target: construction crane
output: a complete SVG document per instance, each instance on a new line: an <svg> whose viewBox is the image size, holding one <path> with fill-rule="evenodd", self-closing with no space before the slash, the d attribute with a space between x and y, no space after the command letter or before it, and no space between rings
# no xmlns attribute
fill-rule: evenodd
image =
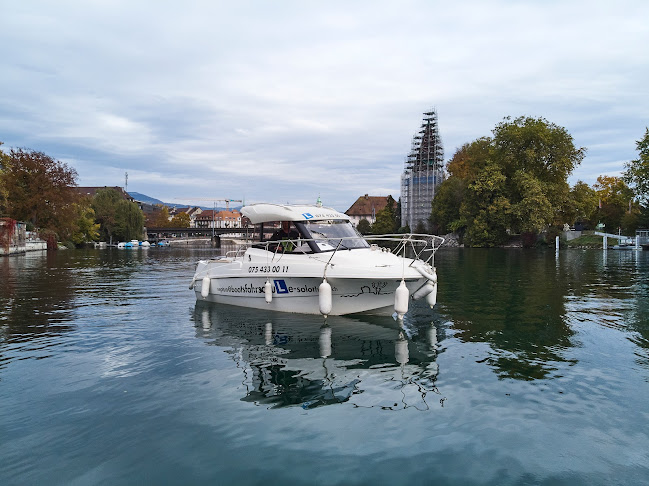
<svg viewBox="0 0 649 486"><path fill-rule="evenodd" d="M243 203L243 200L238 200L226 198L215 198L193 197L176 197L175 200L206 201L212 201L214 204L214 209L216 209L216 202L225 202L226 208L229 212L229 202L236 202Z"/></svg>

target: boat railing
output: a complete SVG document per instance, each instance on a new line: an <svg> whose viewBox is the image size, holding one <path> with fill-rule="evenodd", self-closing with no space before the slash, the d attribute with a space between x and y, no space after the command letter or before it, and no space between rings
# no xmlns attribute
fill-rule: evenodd
<svg viewBox="0 0 649 486"><path fill-rule="evenodd" d="M364 236L322 237L307 239L303 238L295 239L269 240L261 242L255 242L249 241L241 244L237 249L226 252L225 258L241 258L249 247L253 247L265 250L275 254L284 253L285 248L293 246L294 250L290 253L301 253L298 247L308 242L327 243L333 252L349 249L344 242L361 239L390 251L395 254L404 256L409 250L414 257L414 261L422 260L428 263L434 259L434 255L444 242L444 238L434 235L406 233L395 234L372 235ZM425 253L431 253L427 257ZM312 253L308 251L302 253Z"/></svg>
<svg viewBox="0 0 649 486"><path fill-rule="evenodd" d="M410 250L414 256L412 264L417 260L422 260L429 264L434 258L435 252L441 247L445 240L443 237L425 234L405 233L393 234L375 235L364 237L369 242L377 241L386 243L393 253L404 256ZM425 253L431 253L425 259Z"/></svg>

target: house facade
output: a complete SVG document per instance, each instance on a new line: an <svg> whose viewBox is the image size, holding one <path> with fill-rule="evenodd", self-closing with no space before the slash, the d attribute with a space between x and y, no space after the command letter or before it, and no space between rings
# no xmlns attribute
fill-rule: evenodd
<svg viewBox="0 0 649 486"><path fill-rule="evenodd" d="M370 224L374 224L376 221L376 214L385 208L388 202L388 196L370 196L366 194L363 196L359 197L345 213L350 217L350 220L355 227L362 219L366 219Z"/></svg>
<svg viewBox="0 0 649 486"><path fill-rule="evenodd" d="M236 210L202 210L200 214L196 215L195 220L195 228L242 228L242 216L240 212Z"/></svg>

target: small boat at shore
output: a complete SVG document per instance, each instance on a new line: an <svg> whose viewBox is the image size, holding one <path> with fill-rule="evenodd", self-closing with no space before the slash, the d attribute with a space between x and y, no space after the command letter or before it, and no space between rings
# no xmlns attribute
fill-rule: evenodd
<svg viewBox="0 0 649 486"><path fill-rule="evenodd" d="M117 244L117 248L123 249L128 248L148 248L152 245L147 241L131 240L127 242L120 242Z"/></svg>
<svg viewBox="0 0 649 486"><path fill-rule="evenodd" d="M402 316L407 312L410 299L425 299L431 307L435 305L437 293L437 274L434 265L434 255L445 239L437 236L410 234L387 235L362 237L351 224L348 216L333 209L319 206L256 204L242 207L241 212L255 225L257 238L222 257L198 261L190 286L198 300L286 312L329 315L341 315L358 313Z"/></svg>

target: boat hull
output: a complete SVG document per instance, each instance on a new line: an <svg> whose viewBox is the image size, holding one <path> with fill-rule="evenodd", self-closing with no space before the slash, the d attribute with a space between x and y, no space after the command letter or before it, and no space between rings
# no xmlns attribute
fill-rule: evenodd
<svg viewBox="0 0 649 486"><path fill-rule="evenodd" d="M422 299L427 293L422 287L432 288L428 283L436 280L435 270L422 261L401 257L376 247L344 251L303 254L296 253L276 254L257 248L249 248L241 256L199 261L190 287L195 291L197 300L292 313L339 315L364 313L378 315L392 315L395 311L396 291L403 280L411 296L418 290L417 297ZM325 278L331 289L329 310L329 293L326 289L321 298L320 287ZM400 309L404 308L403 291L400 291Z"/></svg>
<svg viewBox="0 0 649 486"><path fill-rule="evenodd" d="M211 278L209 292L205 297L202 292L203 281L199 280L193 284L197 300L283 312L311 314L320 314L320 300L319 287L323 280L321 277L295 277L283 275L266 277L235 277ZM361 313L377 315L390 315L394 314L395 292L402 280L398 278L326 278L332 289L332 309L329 315L341 315ZM424 285L428 280L422 276L403 279L411 294ZM272 290L272 298L270 302L266 301L264 287L266 280L270 282Z"/></svg>

